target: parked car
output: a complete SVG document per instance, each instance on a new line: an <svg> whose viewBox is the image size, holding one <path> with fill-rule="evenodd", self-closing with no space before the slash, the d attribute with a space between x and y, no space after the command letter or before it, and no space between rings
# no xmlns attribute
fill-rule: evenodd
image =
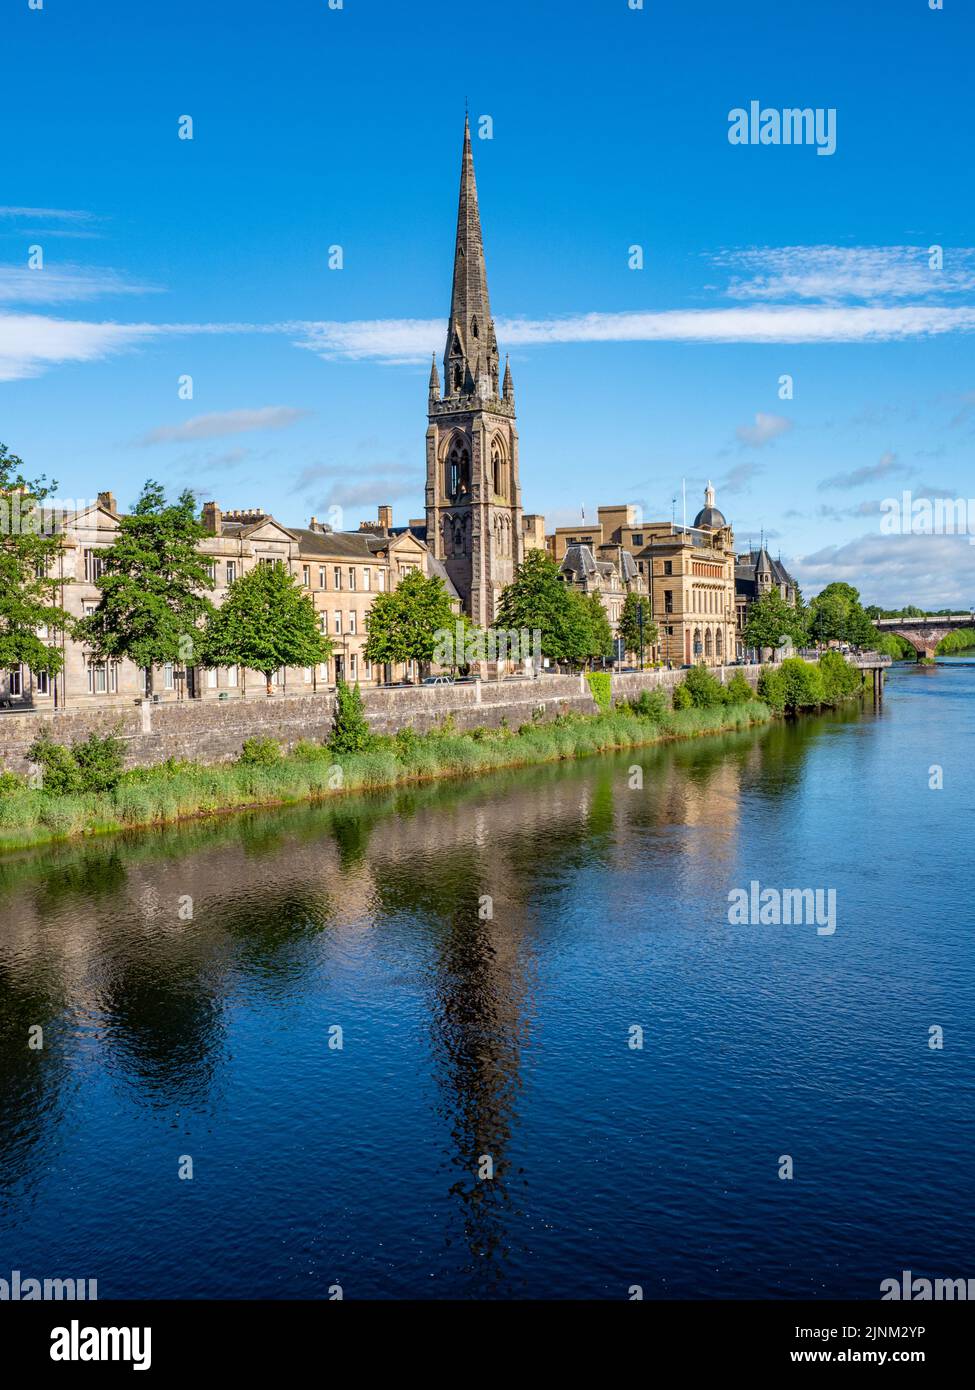
<svg viewBox="0 0 975 1390"><path fill-rule="evenodd" d="M438 675L434 676L429 676L422 681L422 685L451 685L455 683L454 677L446 675Z"/></svg>

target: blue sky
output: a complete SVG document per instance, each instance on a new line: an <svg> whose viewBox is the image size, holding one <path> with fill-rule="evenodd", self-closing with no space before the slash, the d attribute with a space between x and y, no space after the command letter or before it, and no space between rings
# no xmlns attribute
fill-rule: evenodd
<svg viewBox="0 0 975 1390"><path fill-rule="evenodd" d="M833 577L857 582L867 602L975 605L975 548L963 537L881 536L878 503L909 488L914 495L975 497L975 268L969 79L975 16L965 0L886 0L884 6L808 0L644 0L502 0L481 9L438 1L348 0L336 11L324 0L215 0L185 7L127 0L47 0L40 12L13 0L4 12L3 188L0 215L0 438L73 499L111 488L126 506L149 475L231 506L261 505L294 524L338 506L346 528L392 501L399 523L421 514L428 353L445 339L465 97L469 97L493 311L516 378L524 507L562 525L606 502L640 502L649 518L668 517L684 477L693 507L710 476L742 547L763 528L811 594ZM750 104L836 109L836 147L729 144L729 111ZM177 138L182 115L193 116L193 141ZM629 269L630 246L643 247L644 270ZM794 399L779 399L779 378L793 377ZM930 246L944 247L943 269L929 268ZM344 268L328 269L332 245L343 247ZM43 269L28 269L29 247L41 246ZM178 395L182 375L193 376L193 400ZM493 120L493 139L477 139L483 115Z"/></svg>

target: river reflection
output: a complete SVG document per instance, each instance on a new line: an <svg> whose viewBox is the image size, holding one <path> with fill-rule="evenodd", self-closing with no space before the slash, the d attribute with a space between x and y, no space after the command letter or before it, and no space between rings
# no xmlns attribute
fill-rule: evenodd
<svg viewBox="0 0 975 1390"><path fill-rule="evenodd" d="M912 1092L917 1079L899 1032L919 958L918 942L895 969L866 922L862 859L882 866L881 884L897 891L898 865L855 804L884 793L878 757L895 721L923 744L924 711L906 676L882 717L851 712L794 726L323 805L237 817L0 860L0 1263L45 1275L69 1269L98 1279L102 1296L323 1296L338 1282L349 1296L617 1296L639 1281L648 1295L868 1293L874 1271L842 1230L850 1214L819 1166L857 1159L869 1171L884 1124L830 1089L837 1065L857 1094L879 1076ZM726 921L727 890L752 876L818 884L828 870L860 926L839 932L832 955L805 929L733 936ZM805 1153L807 1189L784 1194L774 1164L791 1145ZM854 1000L877 973L886 980L885 1005ZM942 1147L954 1153L953 1100L942 1102ZM822 1114L853 1128L822 1142ZM801 1241L818 1241L818 1264L796 1262ZM632 1023L648 1033L642 1052L627 1046ZM192 1183L176 1176L182 1156L193 1157ZM889 1181L878 1206L904 1201ZM36 1024L44 1027L43 1051L27 1046ZM851 855L851 824L870 841ZM952 1008L972 986L961 974Z"/></svg>

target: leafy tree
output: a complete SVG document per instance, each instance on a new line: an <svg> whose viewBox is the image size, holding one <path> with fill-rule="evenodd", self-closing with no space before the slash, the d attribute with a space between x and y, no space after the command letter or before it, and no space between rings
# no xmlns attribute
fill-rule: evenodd
<svg viewBox="0 0 975 1390"><path fill-rule="evenodd" d="M687 687L685 680L676 684L673 689L672 696L672 704L675 711L683 710L693 708L694 702L691 693Z"/></svg>
<svg viewBox="0 0 975 1390"><path fill-rule="evenodd" d="M643 629L643 650L655 646L659 635L657 625L650 617L651 609L649 596L631 592L626 596L618 627L618 636L623 639L625 652L637 655L641 649L641 641L639 619L639 612L642 604L644 618Z"/></svg>
<svg viewBox="0 0 975 1390"><path fill-rule="evenodd" d="M847 583L838 581L828 585L809 604L809 631L812 638L819 642L839 641L861 646L867 646L877 639L877 633L861 604L858 590Z"/></svg>
<svg viewBox="0 0 975 1390"><path fill-rule="evenodd" d="M455 629L457 618L442 580L436 576L427 576L417 569L405 576L396 589L378 594L366 619L368 636L365 648L366 659L375 664L392 664L413 661L428 665L433 659L438 643L438 634Z"/></svg>
<svg viewBox="0 0 975 1390"><path fill-rule="evenodd" d="M539 631L542 656L552 660L581 666L589 658L592 640L591 621L581 594L567 587L555 562L543 550L529 550L518 569L514 581L502 591L496 619L498 628Z"/></svg>
<svg viewBox="0 0 975 1390"><path fill-rule="evenodd" d="M781 638L786 635L798 643L803 640L804 634L802 618L795 608L787 603L777 588L773 588L754 603L749 610L745 631L745 639L748 645L759 649L777 647Z"/></svg>
<svg viewBox="0 0 975 1390"><path fill-rule="evenodd" d="M174 503L168 503L162 485L149 479L130 515L122 516L116 541L102 553L102 576L96 581L102 596L95 612L78 624L78 635L100 659L128 658L145 671L147 691L151 693L153 667L167 663L191 662L198 656L202 625L215 611L204 592L213 586L198 544L207 533L196 516L193 494L185 489Z"/></svg>
<svg viewBox="0 0 975 1390"><path fill-rule="evenodd" d="M268 697L272 694L272 675L283 667L310 667L327 660L332 650L332 642L320 630L313 602L281 562L260 564L231 583L222 605L211 613L203 639L203 664L207 666L239 666L264 673Z"/></svg>
<svg viewBox="0 0 975 1390"><path fill-rule="evenodd" d="M73 630L73 620L57 602L59 579L54 572L55 562L62 549L62 537L49 526L50 512L46 517L42 506L58 486L42 477L28 481L22 460L9 452L7 446L0 443L0 668L11 668L23 664L35 671L59 672L63 664L61 650L55 638L58 633ZM47 638L38 634L46 630Z"/></svg>
<svg viewBox="0 0 975 1390"><path fill-rule="evenodd" d="M813 708L824 703L823 680L817 665L805 661L800 658L790 658L782 661L779 671L783 684L785 710L794 712L804 708Z"/></svg>
<svg viewBox="0 0 975 1390"><path fill-rule="evenodd" d="M594 593L580 596L585 607L589 630L587 656L589 660L597 660L611 657L613 653L613 634L604 605L598 593Z"/></svg>
<svg viewBox="0 0 975 1390"><path fill-rule="evenodd" d="M365 750L372 742L372 736L365 714L359 684L350 687L344 680L337 684L337 699L333 724L328 744L333 753L355 753Z"/></svg>

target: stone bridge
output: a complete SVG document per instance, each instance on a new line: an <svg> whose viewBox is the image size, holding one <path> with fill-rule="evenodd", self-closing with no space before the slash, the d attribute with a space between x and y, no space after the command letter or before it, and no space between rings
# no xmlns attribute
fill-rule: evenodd
<svg viewBox="0 0 975 1390"><path fill-rule="evenodd" d="M874 627L882 633L889 632L901 637L914 647L919 659L934 656L939 643L949 632L963 628L975 628L975 610L959 614L914 618L883 618L875 620Z"/></svg>

